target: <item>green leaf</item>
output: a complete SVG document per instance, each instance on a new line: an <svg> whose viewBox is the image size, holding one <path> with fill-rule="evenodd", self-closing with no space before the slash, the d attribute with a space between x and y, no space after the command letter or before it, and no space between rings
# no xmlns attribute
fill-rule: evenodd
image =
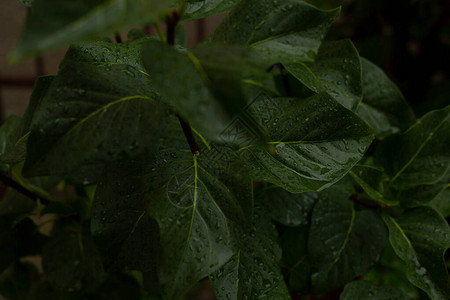
<svg viewBox="0 0 450 300"><path fill-rule="evenodd" d="M377 138L382 139L392 134L402 132L412 125L415 120L414 112L405 100L402 94L398 88L387 76L380 68L366 59L361 57L362 73L363 100L356 109L357 114L373 129Z"/></svg>
<svg viewBox="0 0 450 300"><path fill-rule="evenodd" d="M443 109L434 111L429 113L420 119L403 134L390 137L383 141L377 148L376 159L379 164L384 167L386 172L390 177L390 184L393 189L407 192L417 188L426 190L437 190L435 195L441 191L441 187L435 188L437 185L441 186L448 182L450 175L449 169L450 165L450 149L448 146L450 142L450 106ZM419 204L426 201L417 196L413 199L405 199L408 203ZM428 198L428 201L434 197Z"/></svg>
<svg viewBox="0 0 450 300"><path fill-rule="evenodd" d="M327 11L318 9L302 1L290 0L281 1L265 0L245 0L238 3L210 37L210 41L231 44L247 45L258 55L272 63L283 62L314 61L320 45L328 29L339 14L340 8Z"/></svg>
<svg viewBox="0 0 450 300"><path fill-rule="evenodd" d="M450 188L447 187L447 188L437 195L429 204L429 205L437 211L444 217L446 218L450 216L450 200L449 202L450 196Z"/></svg>
<svg viewBox="0 0 450 300"><path fill-rule="evenodd" d="M280 270L279 262L281 259L281 250L277 244L277 233L275 228L268 217L255 208L254 224L251 228L238 226L233 228L233 235L235 243L235 253L225 265L210 276L213 286L214 293L218 300L225 299L291 299Z"/></svg>
<svg viewBox="0 0 450 300"><path fill-rule="evenodd" d="M155 85L162 96L162 100L170 105L196 129L208 138L217 140L221 132L229 125L233 116L242 112L247 103L245 98L241 93L242 88L240 78L257 70L264 71L263 67L258 69L251 60L247 62L245 49L238 47L224 47L212 45L207 45L196 48L191 52L181 53L174 48L157 41L147 42L144 47L143 62ZM174 82L180 83L174 86Z"/></svg>
<svg viewBox="0 0 450 300"><path fill-rule="evenodd" d="M267 181L275 184L290 192L297 193L322 190L332 185L344 176L361 158L373 139L370 129L354 114L340 105L327 94L321 94L305 99L279 98L259 98L250 105L249 109L260 124L270 135L269 145L273 147L273 152L261 146L253 145L241 148L242 156L253 174L255 181Z"/></svg>
<svg viewBox="0 0 450 300"><path fill-rule="evenodd" d="M187 4L186 9L182 17L184 21L185 20L193 20L205 18L209 16L229 11L234 5L240 1L238 0L186 0Z"/></svg>
<svg viewBox="0 0 450 300"><path fill-rule="evenodd" d="M385 248L379 262L368 272L363 277L363 279L369 281L378 286L385 285L393 286L401 290L405 294L408 299L419 299L419 289L415 287L412 283L410 283L406 276L406 268L405 264L395 253L389 242Z"/></svg>
<svg viewBox="0 0 450 300"><path fill-rule="evenodd" d="M311 210L315 203L318 197L317 193L311 193L293 194L275 186L269 186L256 193L255 201L257 201L263 206L266 213L275 221L287 226L296 226L307 225L309 222L309 218Z"/></svg>
<svg viewBox="0 0 450 300"><path fill-rule="evenodd" d="M28 151L24 171L27 176L32 176L48 174L59 175L66 175L72 171L91 155L95 155L97 163L139 154L150 150L155 147L155 141L164 131L167 125L168 111L166 107L156 101L157 97L150 84L148 76L129 65L106 63L87 63L79 62L64 67L53 81L45 97L41 102L35 113L32 124L32 131L29 137L27 147L34 150Z"/></svg>
<svg viewBox="0 0 450 300"><path fill-rule="evenodd" d="M85 280L93 284L101 281L103 275L103 270L100 257L90 234L88 226L77 223L67 219L57 222L50 238L44 247L42 254L42 267L47 280L57 287L64 289L79 290Z"/></svg>
<svg viewBox="0 0 450 300"><path fill-rule="evenodd" d="M114 220L119 213L128 215L130 210L138 210L141 215L144 211L157 220L161 236L161 255L159 259L159 279L162 292L167 299L173 299L178 297L199 280L215 271L225 263L232 256L230 222L247 224L252 211L252 193L250 179L239 174L224 159L226 152L206 152L200 156L192 155L187 146L181 129L177 127L162 141L155 157L145 157L141 160L127 161L105 173L104 188L99 189L93 206L94 224L101 222L103 208L110 207L115 211L106 210L104 227L110 218ZM101 192L111 187L112 181L117 183L112 194ZM121 232L133 230L129 221L127 227L120 228ZM98 238L102 233L96 225L94 235ZM130 179L122 184L124 176ZM114 223L112 228L119 229Z"/></svg>
<svg viewBox="0 0 450 300"><path fill-rule="evenodd" d="M385 198L384 193L385 188L384 184L386 180L384 172L381 170L372 166L366 165L357 165L349 172L353 179L358 183L371 199L383 204L388 205L397 205L398 201L389 200Z"/></svg>
<svg viewBox="0 0 450 300"><path fill-rule="evenodd" d="M307 246L309 226L304 226L296 228L288 228L281 237L280 242L283 252L283 266L286 270L286 273L289 279L289 288L294 291L304 294L310 294L311 277L310 263L308 257L308 251Z"/></svg>
<svg viewBox="0 0 450 300"><path fill-rule="evenodd" d="M144 72L145 68L142 63L141 57L142 55L142 48L145 43L150 40L158 40L159 38L154 35L150 36L145 36L130 42L118 43L119 44L106 41L90 41L78 42L70 46L63 60L60 65L60 69L68 64L81 62L98 63L110 63L130 65L140 71Z"/></svg>
<svg viewBox="0 0 450 300"><path fill-rule="evenodd" d="M322 44L314 63L299 63L285 64L285 68L300 81L313 91L317 93L324 92L328 93L342 105L348 109L354 110L360 102L362 98L361 73L361 64L358 52L350 40L340 40L342 41L329 42Z"/></svg>
<svg viewBox="0 0 450 300"><path fill-rule="evenodd" d="M0 294L10 300L14 300L27 299L28 293L32 284L33 275L35 276L39 274L34 265L28 264L24 264L17 262L12 263L11 260L11 265L4 271L0 275Z"/></svg>
<svg viewBox="0 0 450 300"><path fill-rule="evenodd" d="M363 210L357 211L349 198L352 193L351 186L341 185L336 185L319 194L319 199L312 212L308 244L308 250L312 273L311 282L312 293L319 293L337 288L350 281L355 277L363 274L368 271L370 267L378 261L384 248L387 238L387 230L380 217L370 210Z"/></svg>
<svg viewBox="0 0 450 300"><path fill-rule="evenodd" d="M13 115L7 118L5 122L1 125L0 130L0 161L4 162L3 155L13 150L16 140L19 131L20 131L22 124L22 118L17 116Z"/></svg>
<svg viewBox="0 0 450 300"><path fill-rule="evenodd" d="M101 181L98 185L92 209L92 221L91 230L95 241L101 253L105 269L109 271L136 270L156 272L159 252L159 231L158 224L146 211L147 202L140 191L136 191L136 184L140 179L132 165L127 163L107 167ZM121 170L120 177L117 176L117 169Z"/></svg>
<svg viewBox="0 0 450 300"><path fill-rule="evenodd" d="M115 32L128 27L145 24L155 19L158 13L170 7L173 1L169 0L81 0L74 1L69 0L35 0L24 30L18 43L10 53L9 60L15 62L32 56L40 52L79 41L97 37Z"/></svg>
<svg viewBox="0 0 450 300"><path fill-rule="evenodd" d="M407 299L401 290L398 289L391 286L377 286L367 281L362 280L360 281L355 281L350 283L345 286L344 290L340 296L340 300L405 300Z"/></svg>
<svg viewBox="0 0 450 300"><path fill-rule="evenodd" d="M407 265L407 276L410 282L425 291L431 299L446 299L450 297L450 279L444 263L443 256L445 252L450 246L450 230L446 221L435 211L431 208L425 207L419 207L407 211L402 215L395 219L385 214L383 218L389 229L390 237L389 235L390 242L396 253Z"/></svg>

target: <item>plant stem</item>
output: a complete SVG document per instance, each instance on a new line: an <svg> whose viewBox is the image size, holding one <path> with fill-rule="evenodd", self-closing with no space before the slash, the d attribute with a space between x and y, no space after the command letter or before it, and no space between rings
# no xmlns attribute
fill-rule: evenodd
<svg viewBox="0 0 450 300"><path fill-rule="evenodd" d="M12 188L18 192L31 199L35 201L36 201L40 200L41 204L47 204L51 202L50 200L42 196L27 189L15 181L11 178L4 174L0 174L0 181L6 186Z"/></svg>
<svg viewBox="0 0 450 300"><path fill-rule="evenodd" d="M175 44L175 30L181 16L179 10L171 10L166 14L167 34L167 44L174 46ZM191 152L196 155L201 153L201 147L197 142L193 133L192 129L190 125L184 118L177 114L178 119L181 126L186 139L189 145Z"/></svg>

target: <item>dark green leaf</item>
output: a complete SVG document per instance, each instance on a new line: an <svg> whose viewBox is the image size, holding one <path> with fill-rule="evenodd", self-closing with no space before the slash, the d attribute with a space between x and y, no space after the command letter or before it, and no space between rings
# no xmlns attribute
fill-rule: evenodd
<svg viewBox="0 0 450 300"><path fill-rule="evenodd" d="M384 184L386 180L384 172L381 170L372 166L366 165L356 165L350 172L350 174L353 178L361 187L367 194L371 199L383 204L390 205L397 205L398 201L389 200L385 198L384 193Z"/></svg>
<svg viewBox="0 0 450 300"><path fill-rule="evenodd" d="M379 262L368 272L363 277L363 279L369 281L378 286L385 285L393 286L403 291L407 298L412 300L419 299L419 290L411 283L409 281L406 276L406 265L395 253L389 242L385 248Z"/></svg>
<svg viewBox="0 0 450 300"><path fill-rule="evenodd" d="M289 279L289 286L291 290L304 294L310 294L311 275L310 264L308 257L307 243L309 227L307 225L299 228L290 228L283 233L280 241L283 252L283 267L286 268L287 275Z"/></svg>
<svg viewBox="0 0 450 300"><path fill-rule="evenodd" d="M28 293L32 284L33 276L36 276L38 272L34 266L29 264L24 264L17 262L10 261L10 266L0 274L0 292L1 296L5 297L9 300L18 300L27 299Z"/></svg>
<svg viewBox="0 0 450 300"><path fill-rule="evenodd" d="M37 53L82 40L113 33L121 29L135 25L144 24L154 20L157 14L163 10L169 8L174 1L168 0L79 0L75 1L67 0L35 0L24 31L18 43L11 53L9 59L14 62L31 56Z"/></svg>
<svg viewBox="0 0 450 300"><path fill-rule="evenodd" d="M168 112L166 107L156 101L156 95L150 85L148 76L129 65L104 63L83 63L79 62L65 66L53 81L46 96L42 101L34 116L32 124L32 131L28 140L28 148L34 150L28 152L24 170L27 175L36 175L51 174L66 175L91 155L95 155L97 162L102 162L139 154L152 149L159 135L164 132L167 122Z"/></svg>
<svg viewBox="0 0 450 300"><path fill-rule="evenodd" d="M309 222L309 216L312 208L318 197L316 193L311 193L293 194L275 186L268 186L256 194L255 199L259 204L263 206L267 214L275 221L287 226L296 226L307 225Z"/></svg>
<svg viewBox="0 0 450 300"><path fill-rule="evenodd" d="M8 117L6 121L1 125L0 130L0 161L4 162L3 155L13 150L17 137L20 132L22 125L22 118L13 115Z"/></svg>
<svg viewBox="0 0 450 300"><path fill-rule="evenodd" d="M100 257L90 234L88 226L70 221L61 221L56 223L51 237L44 247L42 254L42 265L46 279L57 287L66 289L79 290L82 286L84 281L94 284L101 281L103 274L103 270Z"/></svg>
<svg viewBox="0 0 450 300"><path fill-rule="evenodd" d="M308 251L312 270L311 284L312 292L317 293L333 289L341 286L356 277L365 273L374 264L379 260L387 239L387 230L380 217L372 211L366 210L357 211L349 198L352 193L351 186L341 185L336 185L319 194L319 200L313 209L308 244Z"/></svg>
<svg viewBox="0 0 450 300"><path fill-rule="evenodd" d="M341 104L348 109L354 110L358 105L362 98L361 75L361 64L359 55L356 49L350 40L340 40L342 41L330 42L322 44L320 48L316 59L314 63L300 63L286 64L285 67L288 71L309 88L317 93L324 92L328 93Z"/></svg>
<svg viewBox="0 0 450 300"><path fill-rule="evenodd" d="M390 242L396 253L407 265L407 277L412 283L423 290L433 299L448 299L450 296L450 279L443 258L444 253L450 246L450 230L446 221L435 211L431 208L425 207L419 207L405 212L403 215L395 219L385 214L383 218L389 229L390 237Z"/></svg>
<svg viewBox="0 0 450 300"><path fill-rule="evenodd" d="M14 239L12 231L13 227L12 224L15 218L14 216L2 216L0 219L0 273L5 269L13 262L15 258L14 247Z"/></svg>
<svg viewBox="0 0 450 300"><path fill-rule="evenodd" d="M231 121L231 117L242 112L247 103L245 97L239 92L242 90L240 78L257 68L250 62L246 62L246 49L236 47L204 46L195 49L191 52L181 53L174 48L158 41L148 42L144 47L143 58L145 67L162 96L162 100L170 105L196 129L210 139L218 139L219 135ZM180 83L174 86L174 82ZM230 54L227 50L233 51Z"/></svg>
<svg viewBox="0 0 450 300"><path fill-rule="evenodd" d="M142 63L141 59L142 55L142 48L145 43L150 40L159 40L155 35L143 37L130 42L126 42L118 44L106 41L89 41L81 42L71 45L63 60L60 65L60 69L64 67L65 65L73 63L85 62L94 63L112 63L129 65L143 72L145 68Z"/></svg>
<svg viewBox="0 0 450 300"><path fill-rule="evenodd" d="M251 104L250 109L253 115L270 134L270 145L275 148L271 152L262 147L255 145L248 146L241 149L242 154L254 175L255 181L269 181L293 193L322 190L341 179L362 157L373 138L371 131L359 118L350 111L344 108L327 94L321 94L305 99L277 98L259 98Z"/></svg>
<svg viewBox="0 0 450 300"><path fill-rule="evenodd" d="M204 18L213 15L226 12L230 10L240 0L187 0L187 6L183 16L183 20L192 20Z"/></svg>
<svg viewBox="0 0 450 300"><path fill-rule="evenodd" d="M210 276L212 282L215 295L219 300L224 299L277 299L284 300L291 299L280 270L279 262L281 259L281 252L276 240L277 234L274 226L270 222L270 218L264 215L255 208L254 226L252 228L240 227L234 227L233 234L235 245L235 253L225 265Z"/></svg>
<svg viewBox="0 0 450 300"><path fill-rule="evenodd" d="M329 27L339 14L340 9L326 11L320 10L302 1L290 0L279 1L267 0L244 0L237 4L227 17L210 37L211 41L220 43L245 45L250 46L255 53L266 59L271 63L283 62L310 61L314 60L320 45Z"/></svg>
<svg viewBox="0 0 450 300"><path fill-rule="evenodd" d="M159 232L158 223L146 212L147 200L140 191L136 191L136 184L140 179L131 164L124 163L123 165L106 168L105 175L97 188L93 206L92 224L91 228L95 241L101 252L105 268L109 271L136 270L156 272L159 253ZM117 169L123 170L120 177L116 177Z"/></svg>
<svg viewBox="0 0 450 300"><path fill-rule="evenodd" d="M132 161L117 165L107 173L104 182L105 186L99 190L93 209L94 224L100 224L101 218L105 217L105 227L110 219L114 221L119 213L131 214L125 204L131 201L131 210L138 210L137 217L145 212L156 219L159 225L161 236L161 256L159 260L159 278L163 294L169 299L173 299L181 295L196 282L215 271L227 261L232 254L229 224L230 220L239 223L247 223L252 209L251 181L239 175L223 159L225 152L209 152L199 156L192 155L187 146L180 128L176 128L175 134L167 136L154 158L147 157L144 161L140 160ZM110 187L112 182L117 182L113 200L101 192ZM121 231L131 232L133 222L128 222L127 228L120 228ZM109 206L116 211L108 211L102 216L104 208ZM103 233L96 230L94 233L97 237ZM124 176L130 178L122 184ZM214 153L223 157L213 157Z"/></svg>
<svg viewBox="0 0 450 300"><path fill-rule="evenodd" d="M389 286L376 286L371 283L367 281L362 280L360 281L355 281L350 283L345 286L344 290L340 296L340 300L407 300L406 296L399 289Z"/></svg>
<svg viewBox="0 0 450 300"><path fill-rule="evenodd" d="M450 147L448 147L450 140L450 105L446 108L430 112L419 120L404 133L398 136L393 136L386 139L377 147L376 158L379 164L385 168L385 170L390 177L390 184L392 188L402 191L411 195L418 192L413 189L421 189L429 195L428 190L436 191L435 195L441 191L441 186L446 184L450 178ZM417 196L411 199L405 199L407 203L419 204L430 200L434 197L421 197ZM407 191L413 190L413 193ZM428 198L423 201L422 198Z"/></svg>
<svg viewBox="0 0 450 300"><path fill-rule="evenodd" d="M378 139L382 139L392 134L406 130L415 121L415 117L411 108L405 100L402 94L395 84L390 80L382 70L368 60L361 58L362 68L362 77L363 99L355 111L374 131Z"/></svg>
<svg viewBox="0 0 450 300"><path fill-rule="evenodd" d="M447 187L447 188L437 195L429 204L432 207L437 211L444 217L446 218L450 216L450 188Z"/></svg>

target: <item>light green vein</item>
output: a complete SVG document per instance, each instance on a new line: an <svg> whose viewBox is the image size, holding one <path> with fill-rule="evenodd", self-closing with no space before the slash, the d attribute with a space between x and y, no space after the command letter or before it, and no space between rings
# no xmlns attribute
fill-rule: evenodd
<svg viewBox="0 0 450 300"><path fill-rule="evenodd" d="M349 228L348 228L345 239L343 244L339 250L336 257L333 262L332 264L334 265L338 261L348 242L350 234L351 234L353 227L355 219L355 211L353 203L351 203L352 215Z"/></svg>

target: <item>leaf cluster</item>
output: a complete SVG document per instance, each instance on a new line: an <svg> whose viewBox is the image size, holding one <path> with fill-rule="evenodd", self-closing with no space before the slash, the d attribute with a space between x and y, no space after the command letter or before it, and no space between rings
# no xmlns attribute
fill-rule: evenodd
<svg viewBox="0 0 450 300"><path fill-rule="evenodd" d="M181 299L194 287L208 280L217 299L290 299L296 295L324 294L343 288L340 299L416 299L423 297L449 299L450 281L443 255L450 246L450 230L445 218L449 217L450 143L450 106L435 110L417 119L399 89L376 65L361 57L350 40L324 41L327 30L339 15L339 8L325 11L298 0L182 0L178 1L136 0L36 0L23 2L32 7L23 34L9 57L14 62L62 45L71 44L56 74L38 78L24 118L12 116L0 127L0 172L5 192L0 203L0 293L9 299ZM185 48L181 20L194 20L225 12L230 13L207 40L189 49ZM127 41L117 44L103 37L132 26L153 26L160 33L152 36L133 28ZM36 220L43 216L53 217L51 233L45 233ZM30 255L42 258L42 270L27 262ZM161 32L160 21L167 22L167 37Z"/></svg>

